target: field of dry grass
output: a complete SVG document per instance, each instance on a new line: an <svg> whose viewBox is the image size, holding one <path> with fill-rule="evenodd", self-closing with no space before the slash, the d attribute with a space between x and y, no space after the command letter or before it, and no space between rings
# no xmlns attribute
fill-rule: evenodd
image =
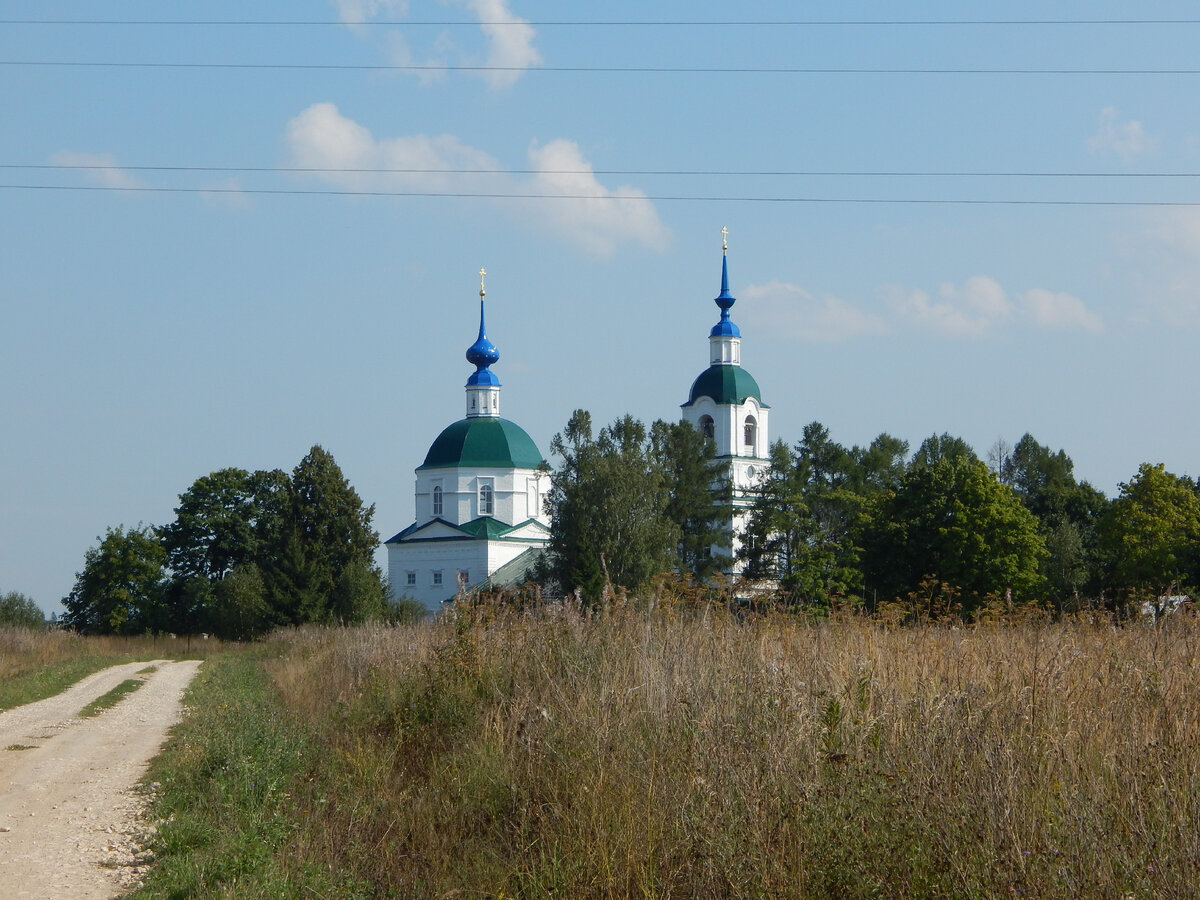
<svg viewBox="0 0 1200 900"><path fill-rule="evenodd" d="M619 606L591 615L563 608L521 613L484 608L450 621L408 627L297 631L276 637L267 668L284 706L323 748L329 770L298 785L290 857L351 874L375 896L795 897L1181 897L1200 881L1200 626L1183 620L1158 629L1077 622L891 627L856 617L809 624L778 615L742 621L715 610L642 612Z"/></svg>
<svg viewBox="0 0 1200 900"><path fill-rule="evenodd" d="M59 692L88 674L110 665L144 659L189 657L200 658L222 650L220 643L164 637L128 637L122 636L84 637L67 631L0 627L0 710L47 697Z"/></svg>

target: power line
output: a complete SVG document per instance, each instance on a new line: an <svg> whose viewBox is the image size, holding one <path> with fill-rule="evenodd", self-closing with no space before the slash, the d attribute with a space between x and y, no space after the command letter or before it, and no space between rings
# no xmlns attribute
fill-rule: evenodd
<svg viewBox="0 0 1200 900"><path fill-rule="evenodd" d="M599 169L526 169L351 167L169 165L129 165L86 163L60 163L44 164L0 163L0 170L101 171L234 173L303 174L528 175L578 175L716 177L842 177L901 178L1095 178L1122 179L1197 178L1200 172L1116 172L1024 171L805 170Z"/></svg>
<svg viewBox="0 0 1200 900"><path fill-rule="evenodd" d="M622 196L587 194L510 193L315 189L273 189L213 187L97 186L0 184L0 190L61 191L186 194L270 195L378 197L520 200L605 200L617 202L693 202L807 204L935 205L1093 207L1200 207L1200 201L1041 200L1030 199L833 197L805 196L748 196L656 195Z"/></svg>
<svg viewBox="0 0 1200 900"><path fill-rule="evenodd" d="M538 27L826 27L918 27L923 26L958 27L981 26L1151 26L1200 24L1200 18L1121 18L1117 19L869 19L689 20L505 20L484 21L462 19L452 20L374 20L349 22L338 20L229 20L215 19L199 20L127 19L0 19L0 25L73 26L164 26L365 27L441 27L464 26L509 27L529 26Z"/></svg>
<svg viewBox="0 0 1200 900"><path fill-rule="evenodd" d="M227 70L395 71L400 72L495 72L613 74L784 74L807 75L1011 75L1044 76L1051 75L1172 76L1200 74L1197 68L934 68L904 67L882 68L852 67L681 67L645 66L512 66L428 64L407 65L391 64L248 63L144 62L33 60L0 60L0 66L21 67L128 68Z"/></svg>

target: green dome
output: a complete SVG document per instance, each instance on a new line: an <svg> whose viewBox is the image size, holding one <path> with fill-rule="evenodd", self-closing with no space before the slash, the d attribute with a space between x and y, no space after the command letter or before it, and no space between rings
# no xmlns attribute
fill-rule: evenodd
<svg viewBox="0 0 1200 900"><path fill-rule="evenodd" d="M709 396L716 404L726 404L739 405L752 397L763 407L759 386L751 374L740 366L725 364L713 364L694 381L686 407L694 404L700 397Z"/></svg>
<svg viewBox="0 0 1200 900"><path fill-rule="evenodd" d="M432 444L420 469L452 467L534 468L542 464L543 458L533 441L521 427L510 421L499 417L471 417L454 422L442 431Z"/></svg>

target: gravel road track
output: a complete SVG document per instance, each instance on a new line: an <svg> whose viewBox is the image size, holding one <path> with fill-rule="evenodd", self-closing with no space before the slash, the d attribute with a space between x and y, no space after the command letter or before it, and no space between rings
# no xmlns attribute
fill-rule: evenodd
<svg viewBox="0 0 1200 900"><path fill-rule="evenodd" d="M91 675L57 696L0 713L0 898L7 900L108 900L136 885L146 860L140 848L146 825L141 816L146 801L136 786L182 712L181 698L201 662L155 660L115 666ZM87 704L129 678L145 678L145 683L111 708L90 719L78 715ZM157 667L152 674L135 674L151 666Z"/></svg>

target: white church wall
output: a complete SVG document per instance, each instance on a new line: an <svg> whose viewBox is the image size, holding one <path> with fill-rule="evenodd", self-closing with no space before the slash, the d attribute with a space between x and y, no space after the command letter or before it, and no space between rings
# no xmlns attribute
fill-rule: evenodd
<svg viewBox="0 0 1200 900"><path fill-rule="evenodd" d="M417 541L388 545L388 575L394 601L406 596L421 603L431 612L437 612L444 602L458 593L458 572L466 572L471 583L479 581L486 577L487 553L484 541L454 540L450 541ZM415 574L415 584L410 584L408 577L410 572Z"/></svg>
<svg viewBox="0 0 1200 900"><path fill-rule="evenodd" d="M509 525L514 525L532 517L549 524L540 507L549 486L549 477L535 469L480 468L476 469L443 468L419 471L416 479L415 494L416 522L422 524L436 517L433 505L434 486L442 487L443 512L439 517L455 524L464 524L482 515L480 507L480 488L486 481L493 489L493 510L491 516Z"/></svg>

